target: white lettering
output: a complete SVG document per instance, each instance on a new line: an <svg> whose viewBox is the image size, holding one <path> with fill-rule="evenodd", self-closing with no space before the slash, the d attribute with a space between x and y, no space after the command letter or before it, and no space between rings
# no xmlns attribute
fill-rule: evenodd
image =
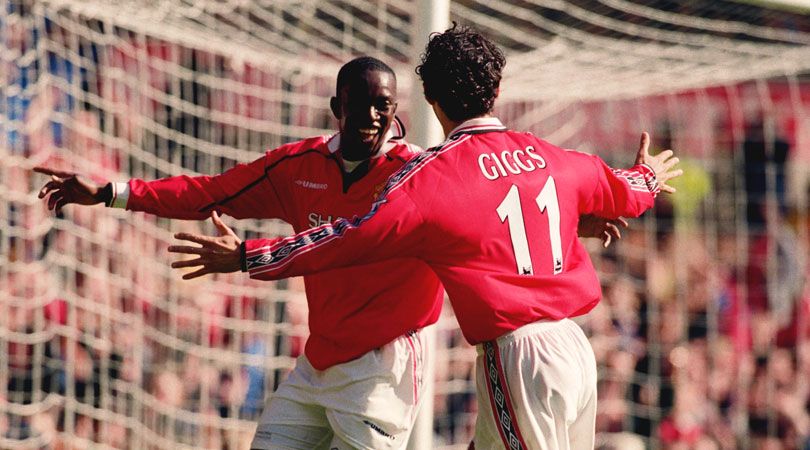
<svg viewBox="0 0 810 450"><path fill-rule="evenodd" d="M324 217L317 213L313 212L308 215L309 225L311 227L317 227L325 224L332 223L332 217L331 215Z"/></svg>
<svg viewBox="0 0 810 450"><path fill-rule="evenodd" d="M494 170L488 173L488 169L493 169L493 166L485 167L484 163L484 159L491 159L491 155L485 153L478 156L478 163L481 171L485 178L489 180L494 180L498 178L498 173Z"/></svg>
<svg viewBox="0 0 810 450"><path fill-rule="evenodd" d="M505 167L513 174L520 174L521 172L520 168L508 162L506 158L511 157L514 161L514 155L507 150L501 153L501 158Z"/></svg>
<svg viewBox="0 0 810 450"><path fill-rule="evenodd" d="M539 161L538 168L542 169L546 167L546 163L543 157L535 153L534 154L535 150L532 146L527 146L525 150L528 155L532 158L538 161Z"/></svg>
<svg viewBox="0 0 810 450"><path fill-rule="evenodd" d="M525 158L525 152L519 149L514 152L514 157L516 162L520 168L527 172L535 171L536 167L530 160L525 162L517 155L523 155Z"/></svg>
<svg viewBox="0 0 810 450"><path fill-rule="evenodd" d="M325 183L316 183L311 181L303 180L302 180L298 179L300 180L295 180L295 184L296 184L303 187L311 189L324 190L328 188L328 185Z"/></svg>
<svg viewBox="0 0 810 450"><path fill-rule="evenodd" d="M515 175L540 169L546 168L547 164L545 160L541 155L537 154L533 146L528 146L524 149L510 150L502 151L500 154L496 153L483 153L478 156L478 164L481 171L485 178L489 180L493 180L510 175Z"/></svg>
<svg viewBox="0 0 810 450"><path fill-rule="evenodd" d="M495 153L492 153L491 155L496 165L500 172L501 176L507 176L507 174L502 163Z"/></svg>

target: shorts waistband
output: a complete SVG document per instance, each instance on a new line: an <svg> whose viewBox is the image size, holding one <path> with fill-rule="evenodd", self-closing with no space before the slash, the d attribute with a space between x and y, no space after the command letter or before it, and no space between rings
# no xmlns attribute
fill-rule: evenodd
<svg viewBox="0 0 810 450"><path fill-rule="evenodd" d="M512 331L500 336L494 340L480 343L475 346L478 354L480 355L484 354L484 345L488 343L492 343L496 344L500 347L508 344L532 334L545 330L547 330L572 321L568 317L560 320L548 319L542 319L538 321L524 325Z"/></svg>

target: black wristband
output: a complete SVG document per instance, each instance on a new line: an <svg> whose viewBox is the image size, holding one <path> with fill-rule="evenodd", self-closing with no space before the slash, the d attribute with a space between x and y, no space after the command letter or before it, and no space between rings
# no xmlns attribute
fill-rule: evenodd
<svg viewBox="0 0 810 450"><path fill-rule="evenodd" d="M111 207L112 203L114 199L113 192L113 185L111 181L105 185L101 190L101 195L104 203L106 207Z"/></svg>
<svg viewBox="0 0 810 450"><path fill-rule="evenodd" d="M242 241L239 246L240 250L240 258L241 270L242 272L246 272L248 271L247 267L246 252L246 242Z"/></svg>

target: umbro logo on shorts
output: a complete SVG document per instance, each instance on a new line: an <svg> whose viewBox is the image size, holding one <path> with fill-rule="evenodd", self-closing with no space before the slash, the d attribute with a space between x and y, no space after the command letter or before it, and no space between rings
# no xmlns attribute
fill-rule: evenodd
<svg viewBox="0 0 810 450"><path fill-rule="evenodd" d="M367 420L363 420L363 422L376 432L390 439L395 439L395 437L389 434L377 425Z"/></svg>

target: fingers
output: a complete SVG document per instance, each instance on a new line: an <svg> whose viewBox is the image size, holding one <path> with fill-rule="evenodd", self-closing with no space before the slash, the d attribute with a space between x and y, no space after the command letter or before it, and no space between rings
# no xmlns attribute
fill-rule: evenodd
<svg viewBox="0 0 810 450"><path fill-rule="evenodd" d="M212 210L210 215L212 222L219 231L221 232L223 228L227 228L216 211L217 210Z"/></svg>
<svg viewBox="0 0 810 450"><path fill-rule="evenodd" d="M212 273L206 268L204 267L196 271L186 274L182 275L182 279L187 280L193 279L196 278Z"/></svg>
<svg viewBox="0 0 810 450"><path fill-rule="evenodd" d="M669 185L665 184L659 184L661 191L671 194L676 192L676 189L673 187Z"/></svg>
<svg viewBox="0 0 810 450"><path fill-rule="evenodd" d="M61 181L50 181L45 184L38 194L38 198L42 199L49 193L58 189L62 187Z"/></svg>
<svg viewBox="0 0 810 450"><path fill-rule="evenodd" d="M674 151L670 149L666 149L659 153L658 157L664 160L666 160L674 155Z"/></svg>
<svg viewBox="0 0 810 450"><path fill-rule="evenodd" d="M618 226L613 223L608 223L606 227L607 228L605 232L610 236L617 239L621 239L621 232Z"/></svg>
<svg viewBox="0 0 810 450"><path fill-rule="evenodd" d="M212 221L221 236L231 236L240 241L241 242L235 232L222 221L220 217L216 211L212 211L211 216Z"/></svg>
<svg viewBox="0 0 810 450"><path fill-rule="evenodd" d="M71 172L63 171L49 168L42 166L33 167L33 171L38 173L64 178L69 177L75 175Z"/></svg>
<svg viewBox="0 0 810 450"><path fill-rule="evenodd" d="M170 266L172 268L182 268L191 267L204 266L205 262L202 258L195 258L195 259L176 261L172 262Z"/></svg>
<svg viewBox="0 0 810 450"><path fill-rule="evenodd" d="M674 156L664 162L664 168L667 172L668 171L678 164L680 161L678 157L674 157Z"/></svg>
<svg viewBox="0 0 810 450"><path fill-rule="evenodd" d="M65 204L64 197L61 191L57 191L50 196L47 201L47 206L49 210L54 210L57 204L60 203Z"/></svg>
<svg viewBox="0 0 810 450"><path fill-rule="evenodd" d="M607 222L605 225L605 229L603 232L603 237L602 239L604 248L608 248L611 243L613 239L620 240L621 238L621 233L619 227L613 222Z"/></svg>
<svg viewBox="0 0 810 450"><path fill-rule="evenodd" d="M650 142L650 137L649 133L645 132L642 132L640 139L640 152L648 153Z"/></svg>
<svg viewBox="0 0 810 450"><path fill-rule="evenodd" d="M683 174L683 170L681 169L676 169L678 170L668 171L664 173L665 177L665 181L681 176Z"/></svg>
<svg viewBox="0 0 810 450"><path fill-rule="evenodd" d="M203 247L197 247L185 246L173 245L168 247L168 251L172 253L186 254L199 255L207 255L213 253L210 249Z"/></svg>
<svg viewBox="0 0 810 450"><path fill-rule="evenodd" d="M233 231L222 221L220 217L216 211L211 211L211 218L212 222L220 234L221 235L226 235L233 234Z"/></svg>
<svg viewBox="0 0 810 450"><path fill-rule="evenodd" d="M604 232L603 241L603 248L608 248L611 242L612 238L610 234L606 231Z"/></svg>
<svg viewBox="0 0 810 450"><path fill-rule="evenodd" d="M639 145L639 149L637 155L635 163L639 164L645 161L649 154L650 138L649 134L646 132L642 132Z"/></svg>
<svg viewBox="0 0 810 450"><path fill-rule="evenodd" d="M174 236L176 239L188 241L196 243L202 245L216 245L215 238L191 233L186 233L182 232L180 233L176 233Z"/></svg>
<svg viewBox="0 0 810 450"><path fill-rule="evenodd" d="M57 213L61 213L62 208L69 202L62 197L61 196L55 204L53 210Z"/></svg>
<svg viewBox="0 0 810 450"><path fill-rule="evenodd" d="M621 227L628 228L630 223L623 217L619 217L612 220L606 220L603 229L602 243L604 248L608 248L615 238L615 240L622 240Z"/></svg>
<svg viewBox="0 0 810 450"><path fill-rule="evenodd" d="M659 186L662 191L671 194L676 192L676 189L666 182L683 174L683 169L678 169L673 171L666 171L660 174L660 177L657 176L659 182Z"/></svg>

